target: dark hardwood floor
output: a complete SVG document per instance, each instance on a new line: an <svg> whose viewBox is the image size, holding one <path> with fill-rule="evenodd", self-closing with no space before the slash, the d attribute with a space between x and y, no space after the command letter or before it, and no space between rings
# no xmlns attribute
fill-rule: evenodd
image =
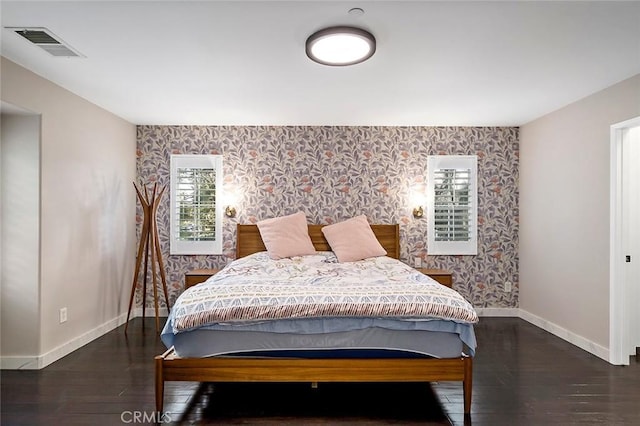
<svg viewBox="0 0 640 426"><path fill-rule="evenodd" d="M384 424L487 425L567 425L575 424L640 425L640 362L626 367L613 366L519 319L509 318L482 318L476 329L479 346L474 365L472 416L465 420L463 415L462 392L460 383L406 384L321 384L315 390L308 384L229 384L167 383L165 391L165 414L155 420L177 424L254 424L265 425L288 424L301 425L336 424L380 425ZM122 326L40 371L1 371L1 425L110 425L150 423L154 415L154 384L153 357L166 349L156 335L152 318L144 321L136 319L130 323L127 337Z"/></svg>

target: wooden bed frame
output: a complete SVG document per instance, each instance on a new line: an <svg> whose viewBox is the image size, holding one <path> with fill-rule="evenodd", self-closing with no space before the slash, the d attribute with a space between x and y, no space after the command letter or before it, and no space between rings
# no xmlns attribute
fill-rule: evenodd
<svg viewBox="0 0 640 426"><path fill-rule="evenodd" d="M470 414L472 390L472 358L464 355L455 358L403 359L268 359L262 358L244 359L224 357L190 358L181 358L176 355L174 349L170 348L163 354L155 357L155 378L156 408L158 412L163 412L164 382L169 381L229 382L408 382L463 381L464 413ZM237 258L266 250L256 225L239 225L237 227ZM373 230L381 244L387 251L389 257L399 258L399 225L371 225ZM318 252L331 250L321 231L322 225L309 225L309 234Z"/></svg>

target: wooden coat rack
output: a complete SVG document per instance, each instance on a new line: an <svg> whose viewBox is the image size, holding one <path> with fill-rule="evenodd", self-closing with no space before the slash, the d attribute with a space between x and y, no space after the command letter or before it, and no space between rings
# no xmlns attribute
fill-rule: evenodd
<svg viewBox="0 0 640 426"><path fill-rule="evenodd" d="M144 217L140 240L137 253L135 269L133 278L125 332L126 333L136 291L140 269L144 258L143 292L142 311L143 319L145 315L148 267L150 257L155 310L156 333L160 331L156 263L159 271L167 309L170 309L169 304L166 278L157 227L156 218L157 209L166 187L157 192L157 183L153 183L153 188L150 195L146 185L144 187L144 195L134 181L134 186L139 200L142 206Z"/></svg>

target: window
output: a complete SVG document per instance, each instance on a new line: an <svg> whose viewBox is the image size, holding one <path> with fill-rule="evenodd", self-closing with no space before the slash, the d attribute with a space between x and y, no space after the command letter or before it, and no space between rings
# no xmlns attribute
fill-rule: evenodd
<svg viewBox="0 0 640 426"><path fill-rule="evenodd" d="M428 156L428 253L436 255L477 255L477 156Z"/></svg>
<svg viewBox="0 0 640 426"><path fill-rule="evenodd" d="M171 174L170 249L170 254L222 254L222 213L220 199L220 191L222 187L222 155L172 155L170 161Z"/></svg>

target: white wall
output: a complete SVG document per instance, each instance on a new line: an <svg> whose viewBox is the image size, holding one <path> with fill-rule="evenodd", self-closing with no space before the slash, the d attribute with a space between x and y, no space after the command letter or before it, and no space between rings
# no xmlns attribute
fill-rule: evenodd
<svg viewBox="0 0 640 426"><path fill-rule="evenodd" d="M601 347L609 348L609 179L610 125L640 115L640 75L635 76L522 126L520 136L520 308Z"/></svg>
<svg viewBox="0 0 640 426"><path fill-rule="evenodd" d="M136 131L135 126L2 57L2 100L22 108L41 113L41 199L40 239L41 249L40 292L40 355L47 362L78 342L87 341L121 322L121 316L126 314L136 248L135 219L135 195L132 183L135 179ZM68 309L68 322L59 324L59 310L62 306Z"/></svg>
<svg viewBox="0 0 640 426"><path fill-rule="evenodd" d="M40 117L36 115L2 115L0 119L1 159L1 175L0 190L2 206L1 213L2 257L1 262L1 304L0 308L1 340L0 353L3 357L32 355L39 352L39 334L40 330L39 313L40 308L39 297L39 189Z"/></svg>

